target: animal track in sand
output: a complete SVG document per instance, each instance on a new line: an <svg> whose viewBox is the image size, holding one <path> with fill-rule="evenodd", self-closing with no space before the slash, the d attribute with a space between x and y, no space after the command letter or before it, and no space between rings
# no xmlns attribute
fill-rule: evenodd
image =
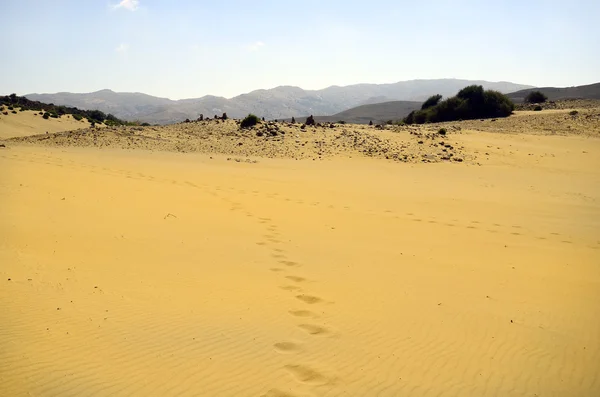
<svg viewBox="0 0 600 397"><path fill-rule="evenodd" d="M329 330L326 328L318 325L310 324L301 324L297 326L302 329L306 332L311 335L324 335L329 333Z"/></svg>
<svg viewBox="0 0 600 397"><path fill-rule="evenodd" d="M333 381L321 373L307 366L301 365L286 365L284 368L287 370L300 382L314 385L322 385L331 384Z"/></svg>
<svg viewBox="0 0 600 397"><path fill-rule="evenodd" d="M299 267L300 265L299 263L292 261L286 260L282 260L278 262L286 266L291 267Z"/></svg>
<svg viewBox="0 0 600 397"><path fill-rule="evenodd" d="M296 343L292 342L278 342L273 345L276 351L282 353L289 354L299 352L301 349L300 345Z"/></svg>
<svg viewBox="0 0 600 397"><path fill-rule="evenodd" d="M284 277L292 281L299 283L305 282L307 280L303 277L295 276L291 275Z"/></svg>
<svg viewBox="0 0 600 397"><path fill-rule="evenodd" d="M283 285L285 286L280 286L281 289L289 291L297 291L301 290L301 288L297 286L291 285Z"/></svg>
<svg viewBox="0 0 600 397"><path fill-rule="evenodd" d="M315 304L323 302L324 301L320 298L315 296L303 294L299 295L298 295L295 297L305 303L310 304Z"/></svg>
<svg viewBox="0 0 600 397"><path fill-rule="evenodd" d="M278 389L271 389L265 394L261 395L261 397L296 397L296 395L286 392L282 391Z"/></svg>
<svg viewBox="0 0 600 397"><path fill-rule="evenodd" d="M293 316L297 317L308 318L310 317L313 318L318 316L314 313L308 310L291 310L287 312Z"/></svg>

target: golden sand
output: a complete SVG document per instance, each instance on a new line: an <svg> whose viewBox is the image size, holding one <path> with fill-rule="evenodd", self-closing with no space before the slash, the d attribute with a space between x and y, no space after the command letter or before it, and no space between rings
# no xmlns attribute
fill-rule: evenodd
<svg viewBox="0 0 600 397"><path fill-rule="evenodd" d="M21 111L16 107L16 115L4 107L4 110L7 114L0 113L0 139L4 139L16 137L22 137L35 134L53 133L78 129L90 126L86 119L79 121L75 120L71 115L65 115L57 119L53 118L44 119L37 111Z"/></svg>
<svg viewBox="0 0 600 397"><path fill-rule="evenodd" d="M580 136L518 135L464 132L448 138L464 146L465 163L404 164L384 159L333 155L322 161L258 158L256 163L228 161L225 155L9 144L0 150L0 395L13 396L384 396L600 396L600 139Z"/></svg>

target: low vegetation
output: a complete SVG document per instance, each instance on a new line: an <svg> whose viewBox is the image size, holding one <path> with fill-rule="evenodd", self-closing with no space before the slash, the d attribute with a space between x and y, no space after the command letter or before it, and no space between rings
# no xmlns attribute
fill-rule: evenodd
<svg viewBox="0 0 600 397"><path fill-rule="evenodd" d="M548 98L545 94L540 91L531 91L523 100L527 103L542 103L546 102Z"/></svg>
<svg viewBox="0 0 600 397"><path fill-rule="evenodd" d="M474 85L463 88L456 96L440 101L441 97L435 96L429 98L426 102L431 102L439 101L433 106L425 107L420 110L411 112L403 121L407 124L418 124L451 121L462 120L488 118L506 117L513 113L514 108L514 104L508 97L497 91L491 90L484 90L482 86L478 85Z"/></svg>
<svg viewBox="0 0 600 397"><path fill-rule="evenodd" d="M51 104L47 104L37 101L32 101L24 97L17 96L15 93L7 96L0 96L0 104L7 106L8 109L13 109L17 106L21 111L28 110L43 112L43 119L54 118L59 118L64 115L71 115L76 120L81 120L85 117L90 123L112 125L137 125L137 123L132 123L121 120L111 114L107 114L98 110L82 110L75 107L61 106Z"/></svg>
<svg viewBox="0 0 600 397"><path fill-rule="evenodd" d="M257 116L253 114L250 114L244 118L241 122L240 127L243 128L249 128L258 124L259 120Z"/></svg>
<svg viewBox="0 0 600 397"><path fill-rule="evenodd" d="M422 104L421 110L427 109L437 105L442 98L442 95L438 94L430 97Z"/></svg>

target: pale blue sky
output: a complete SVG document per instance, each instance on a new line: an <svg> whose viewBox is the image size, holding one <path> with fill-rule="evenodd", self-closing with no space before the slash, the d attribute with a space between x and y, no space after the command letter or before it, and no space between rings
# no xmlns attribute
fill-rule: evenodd
<svg viewBox="0 0 600 397"><path fill-rule="evenodd" d="M457 78L508 81L539 86L569 86L600 82L600 1L507 0L503 1L442 0L416 1L385 0L225 1L158 0L1 0L0 18L3 34L0 67L0 93L88 92L108 88L118 91L139 92L175 99L198 97L208 94L230 97L256 89L289 84L309 89L360 83L387 83L420 78Z"/></svg>

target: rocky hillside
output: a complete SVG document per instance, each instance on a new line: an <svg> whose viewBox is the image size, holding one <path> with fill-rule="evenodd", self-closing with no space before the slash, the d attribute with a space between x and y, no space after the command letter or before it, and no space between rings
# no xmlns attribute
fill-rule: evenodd
<svg viewBox="0 0 600 397"><path fill-rule="evenodd" d="M206 96L194 99L172 100L139 93L119 93L107 90L83 94L66 93L48 94L30 94L26 96L30 99L60 105L74 106L83 109L97 109L123 119L131 121L137 120L154 124L168 124L188 119L195 119L201 114L212 117L226 112L230 117L241 118L250 113L269 119L277 119L313 115L317 116L332 115L361 105L393 101L422 101L432 94L452 95L467 85L476 84L503 92L511 92L530 87L525 85L506 82L494 82L448 79L414 80L388 84L361 84L342 87L334 86L319 90L304 90L298 87L282 86L267 90L258 90L229 99L215 96Z"/></svg>

